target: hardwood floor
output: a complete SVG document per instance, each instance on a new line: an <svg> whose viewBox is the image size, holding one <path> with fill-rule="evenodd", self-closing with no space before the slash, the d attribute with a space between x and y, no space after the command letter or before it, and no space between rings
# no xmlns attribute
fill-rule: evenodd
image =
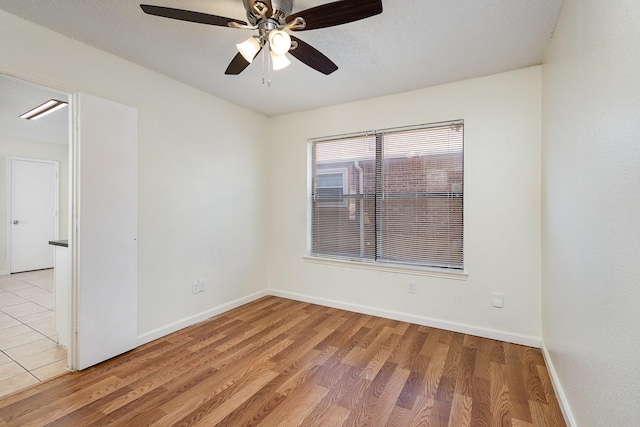
<svg viewBox="0 0 640 427"><path fill-rule="evenodd" d="M0 426L191 426L399 426L565 426L540 350L532 348L274 297L266 297L167 336L85 371L67 374L0 400Z"/></svg>

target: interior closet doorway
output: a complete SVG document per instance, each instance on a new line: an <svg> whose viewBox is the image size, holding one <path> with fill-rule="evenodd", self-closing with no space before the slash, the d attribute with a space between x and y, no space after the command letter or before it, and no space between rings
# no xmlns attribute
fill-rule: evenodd
<svg viewBox="0 0 640 427"><path fill-rule="evenodd" d="M66 372L68 357L66 350L58 345L59 338L57 317L71 317L69 306L60 308L56 301L56 289L54 285L54 248L48 241L68 238L69 224L70 129L71 117L69 108L64 108L36 120L26 120L18 116L52 98L68 102L70 97L66 93L0 74L0 338L0 362L4 374L0 380L0 394L4 394Z"/></svg>
<svg viewBox="0 0 640 427"><path fill-rule="evenodd" d="M69 99L66 127L69 134L68 163L69 177L67 182L68 202L59 204L68 208L65 222L68 238L68 260L65 264L69 271L67 284L56 283L56 302L61 298L70 305L69 314L64 316L68 325L56 326L69 333L68 369L73 370L84 369L135 348L138 342L137 314L138 128L138 110L134 107L85 93L67 84L24 70L11 69L12 76L37 84L54 88ZM7 72L7 66L0 65L0 75Z"/></svg>

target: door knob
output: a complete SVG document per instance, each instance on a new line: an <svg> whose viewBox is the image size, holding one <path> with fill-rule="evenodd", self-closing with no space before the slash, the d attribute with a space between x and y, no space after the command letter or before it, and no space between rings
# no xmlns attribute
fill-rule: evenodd
<svg viewBox="0 0 640 427"><path fill-rule="evenodd" d="M13 223L15 225L19 224L19 221L18 220L14 220Z"/></svg>

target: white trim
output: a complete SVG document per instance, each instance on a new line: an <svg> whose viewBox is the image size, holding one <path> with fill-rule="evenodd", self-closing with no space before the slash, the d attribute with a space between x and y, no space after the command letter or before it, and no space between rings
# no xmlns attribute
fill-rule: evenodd
<svg viewBox="0 0 640 427"><path fill-rule="evenodd" d="M0 276L4 276L7 275L7 271L5 270L0 270Z"/></svg>
<svg viewBox="0 0 640 427"><path fill-rule="evenodd" d="M544 340L541 340L541 348L544 360L551 379L551 382L563 416L568 427L577 427L577 424L569 405L567 397L561 384L551 357Z"/></svg>
<svg viewBox="0 0 640 427"><path fill-rule="evenodd" d="M79 278L80 263L79 250L80 235L79 218L80 194L80 140L79 129L80 125L79 112L80 92L74 90L70 95L69 124L70 128L69 155L69 187L68 240L70 252L70 295L71 336L67 358L67 365L69 370L76 371L78 366L78 337L79 315L79 293L80 289Z"/></svg>
<svg viewBox="0 0 640 427"><path fill-rule="evenodd" d="M10 258L11 248L11 221L9 217L11 210L11 173L12 175L11 166L11 160L7 157L5 167L6 172L5 181L6 184L5 191L6 198L5 203L6 210L5 239L5 257L6 269L5 274L11 274L11 262Z"/></svg>
<svg viewBox="0 0 640 427"><path fill-rule="evenodd" d="M306 174L307 182L307 207L306 212L307 218L306 231L307 237L306 246L306 252L307 254L311 252L312 244L312 202L313 172L314 165L313 164L313 143L308 141L307 146L307 170Z"/></svg>
<svg viewBox="0 0 640 427"><path fill-rule="evenodd" d="M389 264L348 260L344 259L337 259L309 256L303 256L305 262L346 267L381 271L414 275L435 277L458 280L466 280L468 276L467 272L426 267L402 265L398 264Z"/></svg>
<svg viewBox="0 0 640 427"><path fill-rule="evenodd" d="M0 62L0 74L45 87L47 89L57 91L68 96L70 94L79 91L80 87L72 83L54 78L28 70L13 66L9 64Z"/></svg>
<svg viewBox="0 0 640 427"><path fill-rule="evenodd" d="M266 289L204 311L145 333L138 336L138 346L142 345L203 321L236 308L265 296L270 295L354 312L446 330L537 348L541 347L541 341L539 337L480 327L454 322L413 315L387 310L353 304L306 295L273 289ZM555 375L555 371L551 374ZM555 377L551 379L555 381Z"/></svg>
<svg viewBox="0 0 640 427"><path fill-rule="evenodd" d="M477 336L531 347L540 348L541 342L540 337L514 333L487 328L474 326L460 323L414 315L343 302L306 295L272 289L269 289L269 295L336 308L405 322L406 322Z"/></svg>
<svg viewBox="0 0 640 427"><path fill-rule="evenodd" d="M364 137L378 134L379 133L386 133L401 132L415 130L420 130L441 127L460 125L464 126L464 119L458 119L456 120L451 120L447 121L405 126L390 128L386 128L367 131L335 135L315 138L310 138L308 141L313 143L318 142L322 142L343 139L349 138Z"/></svg>
<svg viewBox="0 0 640 427"><path fill-rule="evenodd" d="M191 326L215 316L233 309L263 297L269 295L268 290L263 290L235 300L204 311L153 330L138 336L138 346L148 343L152 341L170 334L186 327Z"/></svg>

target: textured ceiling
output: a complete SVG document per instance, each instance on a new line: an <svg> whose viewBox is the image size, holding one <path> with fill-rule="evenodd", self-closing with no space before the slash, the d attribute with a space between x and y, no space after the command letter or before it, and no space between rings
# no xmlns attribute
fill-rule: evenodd
<svg viewBox="0 0 640 427"><path fill-rule="evenodd" d="M295 33L298 37L324 53L340 67L337 71L327 77L291 57L292 65L284 70L271 73L272 87L261 84L261 60L253 64L239 76L224 76L226 67L237 52L234 45L254 34L247 31L178 21L143 14L136 0L0 0L0 8L58 32L154 70L239 105L270 116L400 92L539 64L556 23L562 0L383 0L383 14L341 26ZM141 3L179 8L246 20L242 0L145 0ZM294 0L293 12L326 3L328 0Z"/></svg>

